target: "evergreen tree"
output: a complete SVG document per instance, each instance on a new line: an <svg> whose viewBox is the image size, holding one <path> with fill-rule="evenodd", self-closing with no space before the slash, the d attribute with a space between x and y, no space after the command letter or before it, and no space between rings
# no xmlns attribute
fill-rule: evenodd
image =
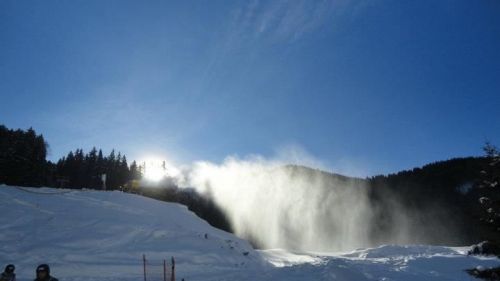
<svg viewBox="0 0 500 281"><path fill-rule="evenodd" d="M86 181L85 183L87 187L92 188L97 188L99 185L98 178L99 176L97 170L97 160L98 156L97 154L97 150L94 146L91 151L87 154L86 153L85 160L87 169L85 175Z"/></svg>
<svg viewBox="0 0 500 281"><path fill-rule="evenodd" d="M122 159L119 166L119 180L120 186L122 186L128 182L129 178L129 169L127 161L125 154L122 158Z"/></svg>
<svg viewBox="0 0 500 281"><path fill-rule="evenodd" d="M128 180L138 180L142 178L142 176L139 168L135 160L134 160L130 166L130 170Z"/></svg>
<svg viewBox="0 0 500 281"><path fill-rule="evenodd" d="M86 184L86 170L87 170L84 153L83 154L83 149L77 149L75 152L76 171L74 172L76 173L75 186L82 188L87 187Z"/></svg>
<svg viewBox="0 0 500 281"><path fill-rule="evenodd" d="M70 151L67 156L65 165L64 170L64 175L67 177L68 181L68 186L75 189L76 185L77 171L76 172L77 166L77 165L75 157L73 151Z"/></svg>
<svg viewBox="0 0 500 281"><path fill-rule="evenodd" d="M483 149L486 155L487 163L481 171L481 179L479 183L479 197L478 201L481 206L482 211L481 221L490 228L492 232L496 232L498 237L500 237L500 153L497 148L489 143L486 143ZM500 243L500 238L493 242Z"/></svg>
<svg viewBox="0 0 500 281"><path fill-rule="evenodd" d="M0 124L0 182L12 185L33 186L40 186L46 183L46 163L47 145L42 135L37 135L32 127L25 131L19 129L17 130L11 130Z"/></svg>
<svg viewBox="0 0 500 281"><path fill-rule="evenodd" d="M116 189L116 163L117 159L114 148L110 154L107 158L106 171L107 178L106 182L107 188L111 190Z"/></svg>

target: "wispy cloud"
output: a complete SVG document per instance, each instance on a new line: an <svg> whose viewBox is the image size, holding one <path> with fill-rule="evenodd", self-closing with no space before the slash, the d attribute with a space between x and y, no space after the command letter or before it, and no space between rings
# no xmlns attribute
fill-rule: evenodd
<svg viewBox="0 0 500 281"><path fill-rule="evenodd" d="M324 27L331 28L335 25L335 17L346 14L355 16L356 12L366 6L366 0L320 0L316 1L302 0L287 1L283 0L272 1L252 0L245 4L234 8L227 16L226 29L218 33L219 37L214 46L210 46L210 58L204 67L204 71L199 78L198 88L192 95L192 100L198 100L214 78L214 74L221 69L225 69L224 64L232 54L245 55L249 57L258 56L259 52L270 45L290 44L306 38L310 34Z"/></svg>
<svg viewBox="0 0 500 281"><path fill-rule="evenodd" d="M254 55L260 47L264 47L269 44L286 44L299 40L305 35L316 30L323 25L327 23L334 10L339 7L346 0L338 1L325 0L321 1L309 1L305 0L289 1L268 1L254 0L249 2L245 5L236 7L230 14L228 18L225 31L221 32L221 37L217 41L216 46L212 46L212 52L209 60L204 69L204 71L200 78L199 88L193 96L195 100L199 98L206 87L212 80L214 75L231 53L241 53L242 49L249 56Z"/></svg>
<svg viewBox="0 0 500 281"><path fill-rule="evenodd" d="M249 39L267 39L276 42L288 43L299 39L306 34L315 30L325 24L336 9L341 7L347 1L331 1L327 0L321 1L308 1L304 0L292 1L279 1L263 2L256 0L243 7L235 14L234 25L239 36Z"/></svg>

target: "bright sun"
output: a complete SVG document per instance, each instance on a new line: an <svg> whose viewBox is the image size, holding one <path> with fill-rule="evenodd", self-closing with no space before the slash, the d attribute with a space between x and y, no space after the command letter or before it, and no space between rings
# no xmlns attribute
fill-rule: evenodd
<svg viewBox="0 0 500 281"><path fill-rule="evenodd" d="M158 158L147 158L141 162L143 173L144 179L151 181L159 181L169 176L175 176L177 173L177 169L172 165L166 161Z"/></svg>

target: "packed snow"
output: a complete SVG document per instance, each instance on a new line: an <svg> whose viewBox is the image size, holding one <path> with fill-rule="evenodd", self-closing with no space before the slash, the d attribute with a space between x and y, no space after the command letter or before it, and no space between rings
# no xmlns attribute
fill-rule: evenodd
<svg viewBox="0 0 500 281"><path fill-rule="evenodd" d="M387 245L371 249L360 249L345 253L299 253L281 249L263 250L254 250L248 242L223 231L214 228L181 205L159 201L137 195L114 191L68 190L44 188L23 188L0 185L0 268L11 262L16 265L18 281L33 280L35 267L42 262L51 265L53 275L63 281L114 281L143 280L143 253L152 262L160 262L173 256L176 261L176 279L189 281L202 280L354 280L406 280L473 280L464 270L477 267L486 268L499 265L498 258L466 256L467 248L428 246L407 246Z"/></svg>

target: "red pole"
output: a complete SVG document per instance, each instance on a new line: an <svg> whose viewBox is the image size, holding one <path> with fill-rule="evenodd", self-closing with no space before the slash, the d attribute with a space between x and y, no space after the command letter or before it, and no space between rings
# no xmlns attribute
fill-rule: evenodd
<svg viewBox="0 0 500 281"><path fill-rule="evenodd" d="M166 261L164 258L163 265L163 272L164 276L163 277L164 281L167 281L167 274L166 265Z"/></svg>
<svg viewBox="0 0 500 281"><path fill-rule="evenodd" d="M143 256L143 263L144 277L144 281L146 281L146 257L144 253Z"/></svg>

